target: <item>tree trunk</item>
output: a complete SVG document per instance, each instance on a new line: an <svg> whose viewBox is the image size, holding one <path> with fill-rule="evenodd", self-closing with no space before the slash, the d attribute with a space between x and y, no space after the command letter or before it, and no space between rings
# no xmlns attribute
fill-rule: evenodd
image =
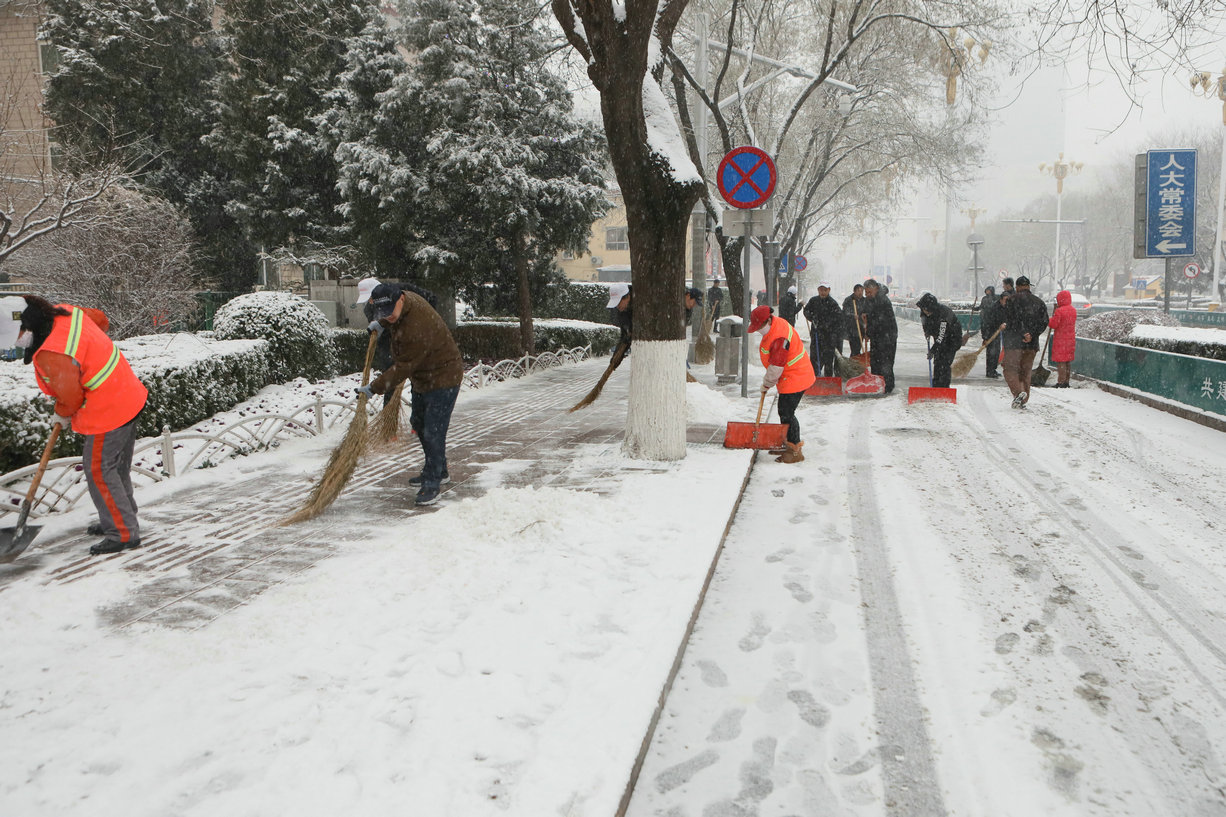
<svg viewBox="0 0 1226 817"><path fill-rule="evenodd" d="M520 326L520 345L523 353L530 355L535 354L533 319L529 278L529 261L526 247L527 243L526 235L522 229L516 233L512 250L517 279L518 297L518 314Z"/></svg>

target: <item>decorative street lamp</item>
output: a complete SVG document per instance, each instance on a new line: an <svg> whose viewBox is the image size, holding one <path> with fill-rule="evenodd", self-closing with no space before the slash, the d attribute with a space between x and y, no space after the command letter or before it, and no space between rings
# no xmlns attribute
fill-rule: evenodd
<svg viewBox="0 0 1226 817"><path fill-rule="evenodd" d="M1221 144L1221 162L1219 168L1219 187L1215 206L1217 219L1214 245L1213 272L1213 290L1210 296L1214 302L1220 302L1222 281L1223 251L1223 211L1226 206L1226 69L1215 80L1209 72L1200 72L1193 75L1191 79L1192 89L1197 93L1208 98L1214 96L1223 102L1222 116L1224 129Z"/></svg>
<svg viewBox="0 0 1226 817"><path fill-rule="evenodd" d="M1065 162L1061 151L1057 161L1050 165L1042 162L1039 166L1040 172L1055 177L1057 185L1056 240L1054 270L1055 268L1055 286L1062 286L1061 271L1060 241L1061 237L1061 208L1063 184L1065 178L1071 174L1079 173L1084 166L1082 162Z"/></svg>
<svg viewBox="0 0 1226 817"><path fill-rule="evenodd" d="M984 237L975 231L975 221L978 216L987 212L986 208L977 208L973 205L961 211L971 219L971 232L967 239L967 244L973 253L972 272L974 280L974 287L971 292L973 297L979 290L979 274L980 268L978 256L979 249L985 242Z"/></svg>

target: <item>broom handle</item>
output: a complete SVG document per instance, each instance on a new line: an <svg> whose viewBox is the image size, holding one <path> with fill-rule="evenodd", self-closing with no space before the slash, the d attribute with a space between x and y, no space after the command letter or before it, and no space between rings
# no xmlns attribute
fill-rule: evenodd
<svg viewBox="0 0 1226 817"><path fill-rule="evenodd" d="M980 348L976 351L976 355L994 341L998 335L1002 332L1006 325L1002 324L988 339L984 341Z"/></svg>
<svg viewBox="0 0 1226 817"><path fill-rule="evenodd" d="M1052 330L1048 328L1046 342L1045 342L1042 355L1040 357L1039 365L1041 366L1043 364L1043 360L1047 355L1047 351L1050 345L1052 334Z"/></svg>
<svg viewBox="0 0 1226 817"><path fill-rule="evenodd" d="M364 386L368 385L375 351L379 336L377 332L371 330L366 352L364 368L361 385Z"/></svg>
<svg viewBox="0 0 1226 817"><path fill-rule="evenodd" d="M25 504L30 505L33 501L60 432L61 426L56 422L53 426L36 471L26 495Z"/></svg>
<svg viewBox="0 0 1226 817"><path fill-rule="evenodd" d="M864 345L864 338L863 333L861 330L858 308L853 295L853 313L855 316L855 320L857 328L857 332L863 349Z"/></svg>
<svg viewBox="0 0 1226 817"><path fill-rule="evenodd" d="M767 393L766 391L761 391L761 395L755 423L755 436L757 432L757 427L760 423L764 405L765 398Z"/></svg>

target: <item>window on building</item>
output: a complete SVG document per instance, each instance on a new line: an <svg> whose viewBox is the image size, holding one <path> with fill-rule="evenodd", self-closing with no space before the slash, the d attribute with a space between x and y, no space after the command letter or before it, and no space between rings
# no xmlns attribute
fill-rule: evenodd
<svg viewBox="0 0 1226 817"><path fill-rule="evenodd" d="M39 49L40 69L42 75L47 76L53 74L57 71L59 63L58 52L55 46L49 42L43 41L38 42Z"/></svg>
<svg viewBox="0 0 1226 817"><path fill-rule="evenodd" d="M575 259L575 255L572 251L568 250L564 250L562 253L562 260L566 261L570 261Z"/></svg>
<svg viewBox="0 0 1226 817"><path fill-rule="evenodd" d="M606 250L616 250L629 251L628 236L628 232L626 227L610 227L606 229Z"/></svg>

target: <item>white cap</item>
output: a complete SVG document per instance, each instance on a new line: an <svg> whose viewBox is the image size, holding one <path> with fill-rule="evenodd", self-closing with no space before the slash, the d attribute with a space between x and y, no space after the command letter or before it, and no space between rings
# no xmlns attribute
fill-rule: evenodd
<svg viewBox="0 0 1226 817"><path fill-rule="evenodd" d="M630 292L630 288L629 284L623 283L614 283L610 285L610 297L607 308L616 308L622 299Z"/></svg>
<svg viewBox="0 0 1226 817"><path fill-rule="evenodd" d="M374 288L381 283L374 277L369 277L361 280L357 285L358 295L356 303L361 304L366 303L369 299Z"/></svg>
<svg viewBox="0 0 1226 817"><path fill-rule="evenodd" d="M823 281L818 284L818 288L825 288L829 289L832 287L828 281Z"/></svg>
<svg viewBox="0 0 1226 817"><path fill-rule="evenodd" d="M789 285L787 292L791 294L797 294L797 287L794 285L790 286Z"/></svg>

